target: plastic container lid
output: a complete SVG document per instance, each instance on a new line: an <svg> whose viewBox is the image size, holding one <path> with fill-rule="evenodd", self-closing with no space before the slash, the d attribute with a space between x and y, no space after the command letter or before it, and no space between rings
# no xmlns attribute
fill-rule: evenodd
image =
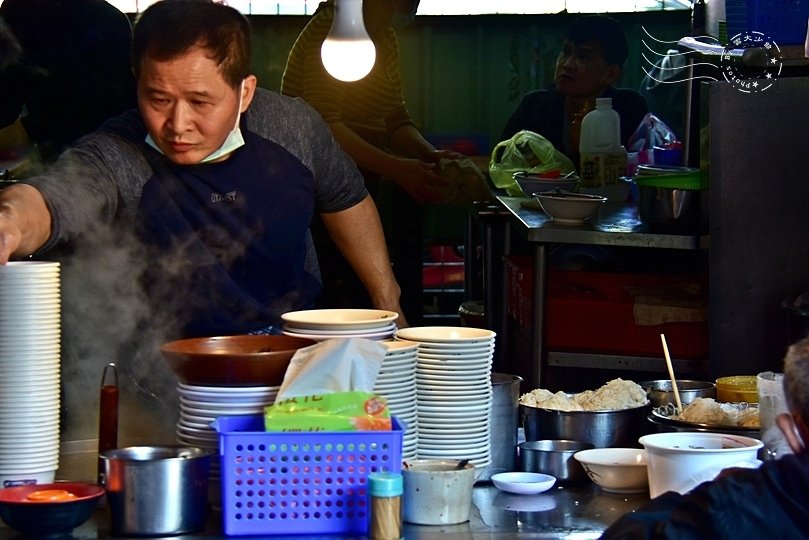
<svg viewBox="0 0 809 540"><path fill-rule="evenodd" d="M635 183L640 186L647 187L656 187L670 189L695 190L703 190L708 189L709 184L707 175L703 175L699 169L684 167L648 167L641 164L638 168L638 173L634 178Z"/></svg>
<svg viewBox="0 0 809 540"><path fill-rule="evenodd" d="M368 491L370 496L387 497L399 496L403 494L403 477L400 473L382 472L372 473L367 477Z"/></svg>

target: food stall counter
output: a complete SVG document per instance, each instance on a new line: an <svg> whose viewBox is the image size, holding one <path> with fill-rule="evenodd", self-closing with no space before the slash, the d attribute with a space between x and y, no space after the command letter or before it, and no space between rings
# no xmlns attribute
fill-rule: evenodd
<svg viewBox="0 0 809 540"><path fill-rule="evenodd" d="M610 493L602 490L593 484L587 484L568 487L555 486L548 491L535 495L517 495L501 491L489 483L479 483L474 487L470 520L462 524L429 526L405 524L404 537L410 539L438 539L453 538L478 539L498 537L503 538L574 538L582 540L599 538L605 529L623 514L634 510L649 500L648 492L626 494ZM91 519L73 531L72 538L77 539L111 538L109 517L107 508L99 507ZM221 532L221 513L211 511L209 517L209 524L206 530L199 533L177 536L171 538L229 538ZM20 538L19 533L0 524L0 539ZM272 535L268 538L294 538L300 540L327 537L305 535L283 536ZM260 538L255 535L245 538Z"/></svg>

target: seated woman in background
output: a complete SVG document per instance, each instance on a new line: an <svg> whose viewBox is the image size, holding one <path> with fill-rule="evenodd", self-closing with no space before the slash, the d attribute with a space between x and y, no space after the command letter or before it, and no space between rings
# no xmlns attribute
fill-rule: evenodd
<svg viewBox="0 0 809 540"><path fill-rule="evenodd" d="M646 99L633 89L613 87L622 72L622 67L628 55L627 41L620 23L613 18L601 15L591 15L578 18L566 32L561 50L557 59L553 86L547 89L535 90L525 94L507 122L500 140L507 140L521 130L528 130L542 135L575 163L579 164L579 145L581 122L584 116L595 108L596 98L602 97L611 98L613 107L621 116L621 142L625 145L648 111Z"/></svg>

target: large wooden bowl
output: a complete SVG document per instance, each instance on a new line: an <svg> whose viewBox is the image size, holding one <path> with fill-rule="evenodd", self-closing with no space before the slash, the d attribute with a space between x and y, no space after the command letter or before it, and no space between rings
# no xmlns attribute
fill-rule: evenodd
<svg viewBox="0 0 809 540"><path fill-rule="evenodd" d="M184 339L166 343L161 346L161 351L168 364L180 381L187 384L210 386L279 386L282 382L289 363L297 350L315 344L314 340L289 336L263 335L238 335Z"/></svg>

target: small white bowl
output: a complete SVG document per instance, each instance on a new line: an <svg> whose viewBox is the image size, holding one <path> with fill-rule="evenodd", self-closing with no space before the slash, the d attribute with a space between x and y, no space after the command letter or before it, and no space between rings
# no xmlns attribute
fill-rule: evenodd
<svg viewBox="0 0 809 540"><path fill-rule="evenodd" d="M543 178L537 175L533 175L529 173L515 173L513 177L526 197L531 197L534 192L544 192L556 189L566 190L570 191L574 189L581 179L577 176L553 178Z"/></svg>
<svg viewBox="0 0 809 540"><path fill-rule="evenodd" d="M541 473L519 472L508 472L495 474L491 476L491 480L497 488L510 493L525 495L537 494L546 491L552 487L556 481L555 477Z"/></svg>
<svg viewBox="0 0 809 540"><path fill-rule="evenodd" d="M579 193L573 193L559 190L550 192L541 192L533 194L543 211L552 218L554 222L572 225L578 225L594 215L602 204L608 199L602 196Z"/></svg>
<svg viewBox="0 0 809 540"><path fill-rule="evenodd" d="M606 491L618 493L632 493L648 491L648 477L646 453L644 449L626 448L598 448L579 451L573 457L581 463L587 474L593 482Z"/></svg>

